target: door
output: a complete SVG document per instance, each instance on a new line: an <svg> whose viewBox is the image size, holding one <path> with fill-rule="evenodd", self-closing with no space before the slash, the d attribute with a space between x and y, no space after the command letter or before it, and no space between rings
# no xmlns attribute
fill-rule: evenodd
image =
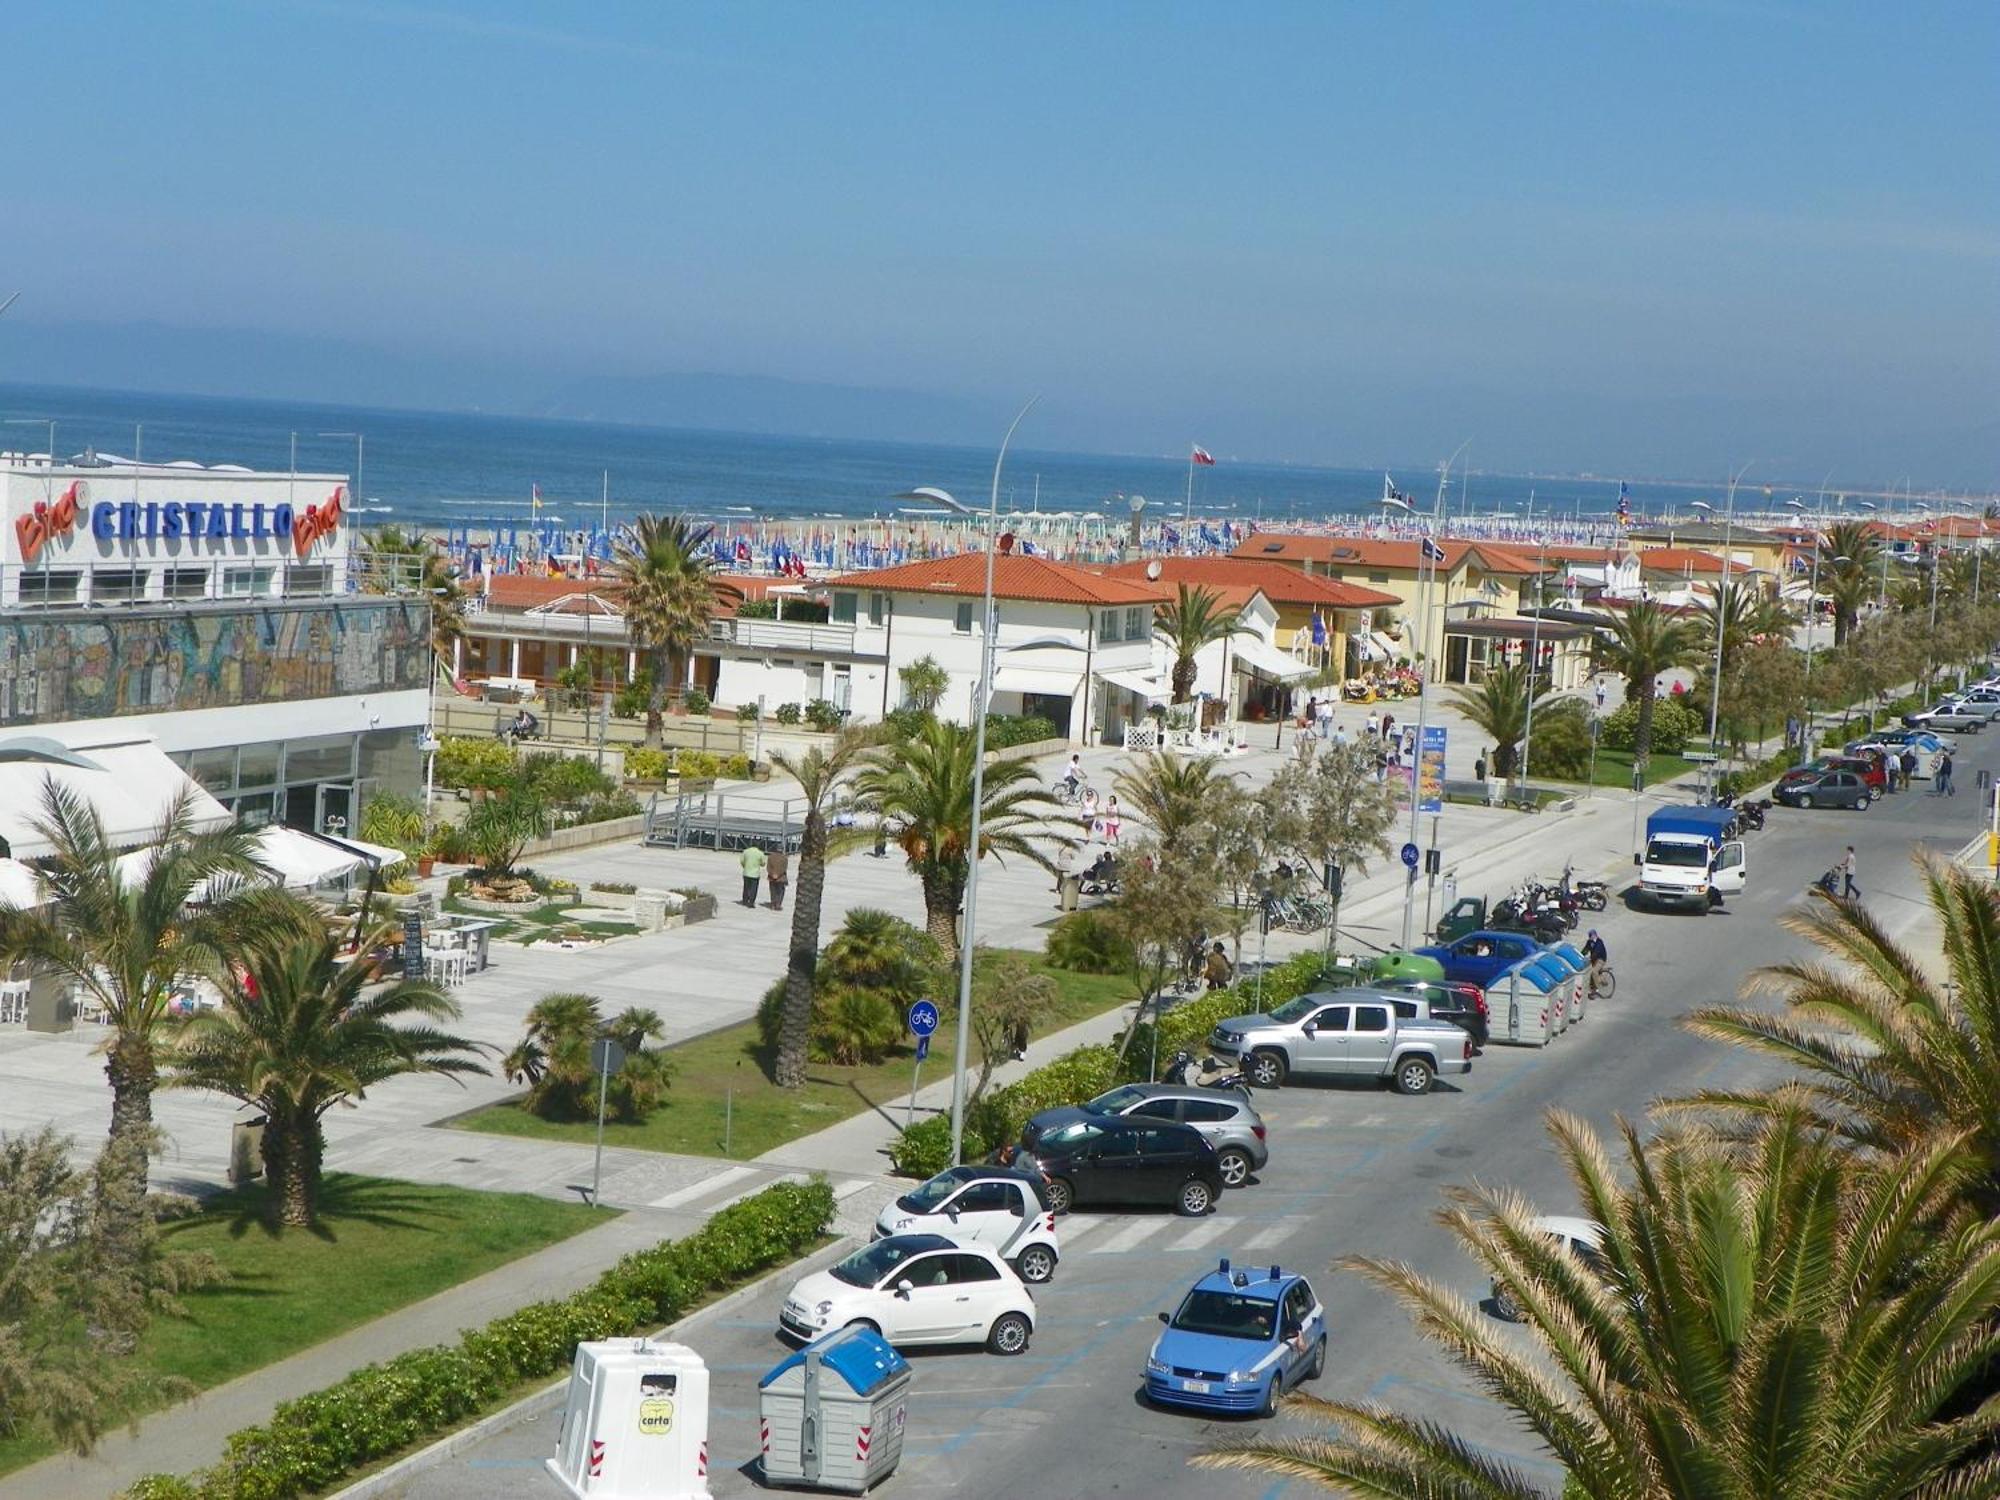
<svg viewBox="0 0 2000 1500"><path fill-rule="evenodd" d="M1347 1070L1350 1018L1350 1006L1324 1006L1303 1024L1300 1039L1295 1045L1295 1071L1322 1074L1340 1074Z"/></svg>
<svg viewBox="0 0 2000 1500"><path fill-rule="evenodd" d="M945 1223L940 1231L960 1240L986 1244L998 1250L1004 1248L1014 1235L1021 1222L1019 1184L999 1180L970 1183L944 1206Z"/></svg>
<svg viewBox="0 0 2000 1500"><path fill-rule="evenodd" d="M1132 1202L1158 1205L1172 1202L1179 1186L1191 1173L1196 1158L1195 1137L1189 1130L1149 1125L1139 1131L1140 1167L1134 1178Z"/></svg>
<svg viewBox="0 0 2000 1500"><path fill-rule="evenodd" d="M1310 1363L1313 1346L1316 1341L1316 1329L1311 1327L1312 1295L1303 1282L1296 1282L1286 1291L1281 1307L1279 1331L1285 1348L1283 1363L1287 1387L1293 1385L1297 1377Z"/></svg>
<svg viewBox="0 0 2000 1500"><path fill-rule="evenodd" d="M882 1310L883 1336L891 1342L945 1342L953 1338L966 1322L966 1311L960 1300L961 1288L955 1284L955 1254L941 1252L914 1258L895 1268L883 1285ZM909 1290L900 1290L906 1281Z"/></svg>
<svg viewBox="0 0 2000 1500"><path fill-rule="evenodd" d="M350 814L353 790L347 785L320 784L317 789L314 828L318 832L335 837L347 837L351 830Z"/></svg>
<svg viewBox="0 0 2000 1500"><path fill-rule="evenodd" d="M999 1268L980 1255L958 1254L949 1257L952 1330L946 1337L956 1341L983 1340L990 1325L1004 1310L1002 1294L1006 1285Z"/></svg>
<svg viewBox="0 0 2000 1500"><path fill-rule="evenodd" d="M1351 1038L1346 1063L1347 1071L1358 1076L1379 1076L1387 1070L1394 1035L1389 1008L1382 1005L1364 1004L1354 1006Z"/></svg>
<svg viewBox="0 0 2000 1500"><path fill-rule="evenodd" d="M1140 1178L1143 1171L1139 1148L1140 1128L1128 1126L1120 1129L1106 1129L1094 1144L1094 1155L1087 1168L1074 1177L1078 1198L1106 1204L1127 1204L1142 1201Z"/></svg>
<svg viewBox="0 0 2000 1500"><path fill-rule="evenodd" d="M1747 872L1744 844L1738 840L1724 844L1718 852L1713 879L1714 888L1724 894L1741 892L1745 887Z"/></svg>

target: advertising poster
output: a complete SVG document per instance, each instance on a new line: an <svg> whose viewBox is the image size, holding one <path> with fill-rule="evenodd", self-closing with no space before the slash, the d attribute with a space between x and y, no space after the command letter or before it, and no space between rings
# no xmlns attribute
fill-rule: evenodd
<svg viewBox="0 0 2000 1500"><path fill-rule="evenodd" d="M1417 765L1417 794L1420 811L1427 813L1440 813L1443 807L1447 734L1446 727L1426 725L1423 730Z"/></svg>

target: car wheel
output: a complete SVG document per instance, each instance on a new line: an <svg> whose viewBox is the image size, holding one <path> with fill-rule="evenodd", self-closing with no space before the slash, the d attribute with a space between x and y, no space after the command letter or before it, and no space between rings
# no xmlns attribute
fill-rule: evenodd
<svg viewBox="0 0 2000 1500"><path fill-rule="evenodd" d="M1410 1058L1398 1065L1395 1077L1395 1085L1398 1092L1407 1095L1421 1095L1430 1091L1435 1073L1429 1062L1421 1058Z"/></svg>
<svg viewBox="0 0 2000 1500"><path fill-rule="evenodd" d="M1246 1076L1249 1082L1260 1088L1276 1088L1284 1083L1288 1070L1286 1060L1283 1055L1275 1051L1264 1050L1253 1053L1246 1069Z"/></svg>
<svg viewBox="0 0 2000 1500"><path fill-rule="evenodd" d="M1222 1151L1218 1158L1218 1164L1225 1188L1241 1188L1247 1183L1253 1169L1251 1160L1245 1152L1233 1148Z"/></svg>
<svg viewBox="0 0 2000 1500"><path fill-rule="evenodd" d="M855 1319L845 1325L844 1331L862 1330L879 1336L881 1332L880 1328L873 1320L863 1319Z"/></svg>
<svg viewBox="0 0 2000 1500"><path fill-rule="evenodd" d="M1503 1292L1495 1291L1493 1298L1493 1308L1495 1316L1504 1321L1512 1323L1521 1321L1521 1307L1512 1297Z"/></svg>
<svg viewBox="0 0 2000 1500"><path fill-rule="evenodd" d="M1327 1339L1323 1336L1316 1344L1305 1378L1309 1380L1318 1380L1324 1372L1327 1352Z"/></svg>
<svg viewBox="0 0 2000 1500"><path fill-rule="evenodd" d="M1802 809L1810 809L1813 805L1813 800L1810 794L1803 793L1798 795L1796 801L1796 805Z"/></svg>
<svg viewBox="0 0 2000 1500"><path fill-rule="evenodd" d="M989 1351L1001 1355L1009 1356L1021 1354L1028 1348L1032 1330L1028 1318L1017 1312L1010 1312L1002 1315L992 1324L986 1341Z"/></svg>
<svg viewBox="0 0 2000 1500"><path fill-rule="evenodd" d="M1214 1195L1208 1184L1199 1178L1187 1181L1181 1186L1176 1202L1176 1211L1185 1216L1196 1217L1206 1215L1214 1205Z"/></svg>
<svg viewBox="0 0 2000 1500"><path fill-rule="evenodd" d="M1049 1179L1045 1188L1045 1195L1051 1211L1059 1216L1068 1214L1074 1206L1074 1188L1066 1179L1057 1177Z"/></svg>
<svg viewBox="0 0 2000 1500"><path fill-rule="evenodd" d="M1279 1375L1274 1374L1269 1383L1264 1401L1259 1412L1260 1417L1271 1418L1277 1415L1283 1393L1283 1381Z"/></svg>
<svg viewBox="0 0 2000 1500"><path fill-rule="evenodd" d="M1023 1281L1033 1284L1046 1283L1055 1272L1057 1261L1054 1251L1043 1245L1031 1245L1021 1253L1015 1262L1015 1268Z"/></svg>

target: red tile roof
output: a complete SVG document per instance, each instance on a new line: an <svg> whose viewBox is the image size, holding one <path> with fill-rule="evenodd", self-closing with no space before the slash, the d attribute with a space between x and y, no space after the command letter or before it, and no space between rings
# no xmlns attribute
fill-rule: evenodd
<svg viewBox="0 0 2000 1500"><path fill-rule="evenodd" d="M1245 560L1314 562L1331 567L1369 567L1418 571L1421 562L1420 543L1415 539L1393 539L1337 535L1256 533L1236 549L1231 556ZM1452 572L1469 558L1473 565L1487 572L1527 574L1538 572L1536 565L1517 551L1492 543L1445 539L1438 542L1445 554L1442 566Z"/></svg>
<svg viewBox="0 0 2000 1500"><path fill-rule="evenodd" d="M1037 602L1086 605L1156 604L1168 595L1153 585L1107 576L1038 556L1004 553L994 558L994 596L1000 598ZM824 582L829 587L980 597L985 585L986 557L982 551L847 574Z"/></svg>
<svg viewBox="0 0 2000 1500"><path fill-rule="evenodd" d="M1294 603L1338 609L1372 608L1400 603L1394 595L1310 573L1281 563L1238 557L1164 557L1118 564L1103 570L1109 577L1145 580L1148 569L1158 564L1160 585L1169 586L1181 583L1206 586L1230 594L1239 593L1244 601L1256 590L1275 603Z"/></svg>
<svg viewBox="0 0 2000 1500"><path fill-rule="evenodd" d="M1643 551L1639 555L1643 571L1677 574L1698 573L1722 573L1724 559L1719 555L1688 548L1664 547Z"/></svg>

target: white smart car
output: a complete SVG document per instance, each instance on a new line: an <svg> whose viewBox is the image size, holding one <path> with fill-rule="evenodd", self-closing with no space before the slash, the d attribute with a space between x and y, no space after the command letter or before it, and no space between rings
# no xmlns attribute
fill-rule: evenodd
<svg viewBox="0 0 2000 1500"><path fill-rule="evenodd" d="M872 1327L893 1345L983 1343L994 1353L1013 1356L1026 1350L1034 1327L1034 1301L1027 1287L993 1249L977 1244L959 1244L939 1234L895 1235L872 1242L828 1270L803 1277L788 1294L780 1313L780 1332L806 1342L830 1330L856 1325Z"/></svg>
<svg viewBox="0 0 2000 1500"><path fill-rule="evenodd" d="M962 1244L973 1243L988 1246L1013 1267L1024 1282L1041 1283L1052 1277L1059 1259L1056 1220L1045 1199L1040 1174L995 1166L964 1165L948 1168L887 1206L880 1215L873 1236L878 1239L894 1235L937 1234Z"/></svg>

